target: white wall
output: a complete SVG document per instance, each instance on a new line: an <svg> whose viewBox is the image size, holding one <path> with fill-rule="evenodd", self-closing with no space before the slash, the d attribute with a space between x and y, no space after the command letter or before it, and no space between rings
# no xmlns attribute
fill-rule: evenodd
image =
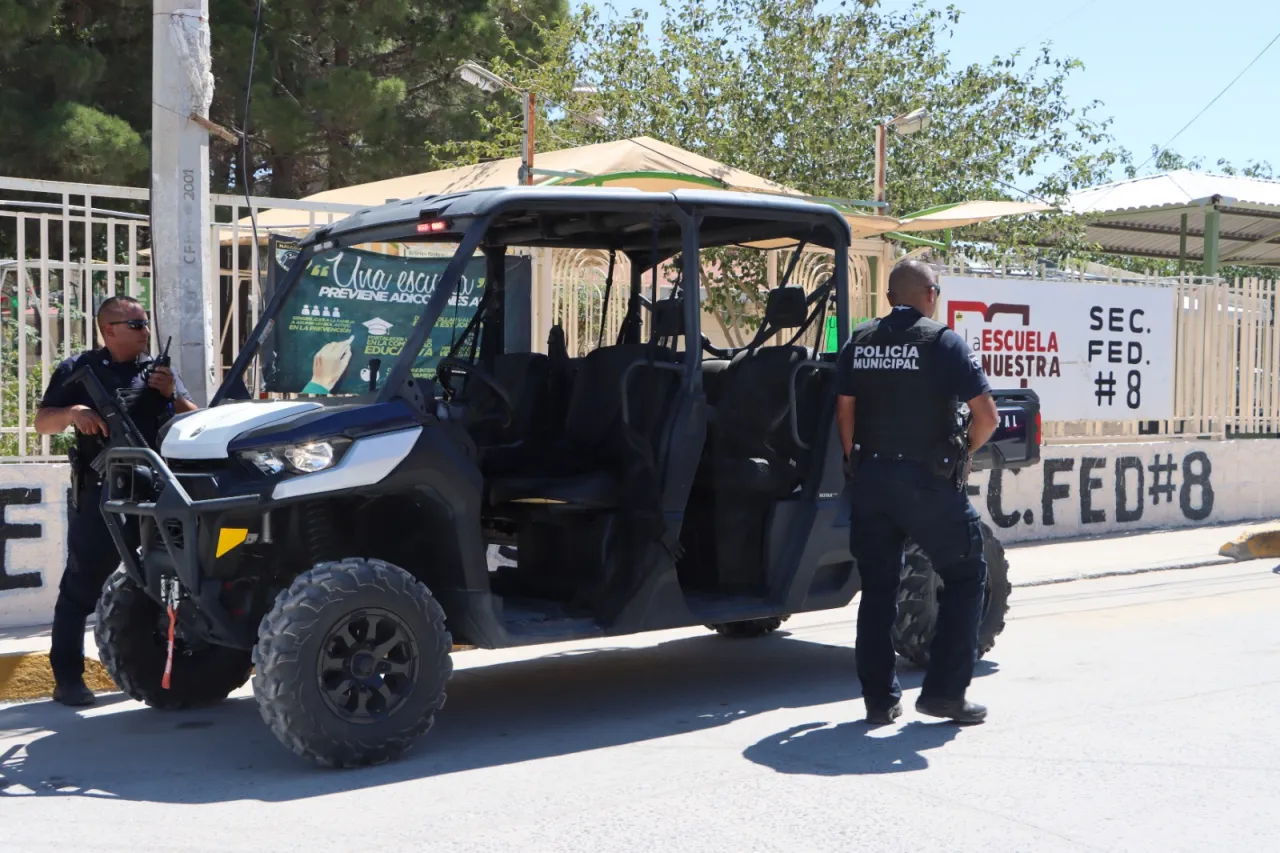
<svg viewBox="0 0 1280 853"><path fill-rule="evenodd" d="M972 502L1003 542L1044 540L1157 528L1177 528L1273 517L1280 511L1280 441L1263 439L1222 441L1160 441L1137 443L1049 446L1044 448L1040 465L1020 471L982 471L971 476L969 487Z"/></svg>
<svg viewBox="0 0 1280 853"><path fill-rule="evenodd" d="M1041 464L1017 473L986 471L973 474L969 488L973 502L1003 542L1044 540L1158 528L1176 528L1275 517L1280 513L1280 440L1237 440L1050 446L1044 450ZM0 464L0 629L49 624L64 564L69 466L63 463ZM1121 487L1117 471L1124 473Z"/></svg>
<svg viewBox="0 0 1280 853"><path fill-rule="evenodd" d="M0 464L0 628L50 624L66 556L65 547L70 468L67 463Z"/></svg>

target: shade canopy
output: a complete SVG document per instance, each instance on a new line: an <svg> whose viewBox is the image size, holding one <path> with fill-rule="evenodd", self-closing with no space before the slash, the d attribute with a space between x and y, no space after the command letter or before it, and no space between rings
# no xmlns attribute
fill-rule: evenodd
<svg viewBox="0 0 1280 853"><path fill-rule="evenodd" d="M1052 205L1039 203L997 200L993 201L969 201L931 208L902 217L896 231L912 232L939 231L966 226L1005 217L1056 210Z"/></svg>
<svg viewBox="0 0 1280 853"><path fill-rule="evenodd" d="M628 187L648 191L710 189L759 193L814 199L798 190L649 137L635 137L616 141L537 153L534 160L535 186L551 189L563 187ZM521 158L516 157L395 178L321 192L304 198L308 202L374 207L390 201L453 193L465 190L518 185ZM862 212L845 201L823 199L839 209L849 225L853 239L874 237L892 232L943 230L1010 215L1049 209L1019 202L975 201L935 208L902 218ZM256 218L261 240L268 231L307 231L324 220L305 212L281 207L262 211ZM240 239L249 240L249 218L240 221ZM224 229L222 243L232 242L232 232L230 226ZM778 248L790 243L761 243L760 248ZM347 213L332 217L341 220Z"/></svg>
<svg viewBox="0 0 1280 853"><path fill-rule="evenodd" d="M1249 265L1280 265L1280 181L1181 170L1103 185L1075 192L1061 209L1087 218L1086 241L1097 244L1104 253L1196 262L1209 274L1214 274L1220 264Z"/></svg>

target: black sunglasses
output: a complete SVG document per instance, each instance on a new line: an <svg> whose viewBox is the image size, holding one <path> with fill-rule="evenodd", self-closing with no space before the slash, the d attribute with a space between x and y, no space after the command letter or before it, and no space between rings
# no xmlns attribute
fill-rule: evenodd
<svg viewBox="0 0 1280 853"><path fill-rule="evenodd" d="M129 320L119 321L110 321L107 325L127 325L130 329L139 330L149 328L149 321L145 319L140 319L134 318Z"/></svg>

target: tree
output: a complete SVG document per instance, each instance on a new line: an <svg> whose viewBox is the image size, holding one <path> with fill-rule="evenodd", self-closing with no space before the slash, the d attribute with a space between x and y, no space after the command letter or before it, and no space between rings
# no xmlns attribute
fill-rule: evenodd
<svg viewBox="0 0 1280 853"><path fill-rule="evenodd" d="M250 158L254 192L291 197L347 184L401 175L426 167L429 159L422 145L478 133L473 113L482 96L453 74L461 60L488 58L503 45L519 51L536 51L540 37L534 20L551 27L566 15L567 0L266 0L263 7L250 117ZM152 0L0 0L0 175L146 186L150 175ZM209 0L215 88L210 120L232 129L241 128L257 0ZM211 138L212 181L215 191L234 187L241 146Z"/></svg>
<svg viewBox="0 0 1280 853"><path fill-rule="evenodd" d="M539 30L535 20L550 28L567 15L567 0L276 0L265 5L256 62L249 120L251 160L246 169L255 176L254 192L289 197L425 170L431 161L424 145L478 134L475 112L483 95L462 82L455 72L461 61L491 57L504 44L509 51L530 52L538 50ZM216 89L211 113L214 121L239 130L243 120L244 91L253 39L255 0L210 0ZM226 186L238 180L240 148L218 140L213 145L215 185Z"/></svg>
<svg viewBox="0 0 1280 853"><path fill-rule="evenodd" d="M981 65L954 67L941 43L961 21L954 6L938 11L919 1L903 11L881 12L877 0L843 0L833 12L820 12L811 0L660 0L660 42L653 45L645 34L645 13L604 16L588 5L562 24L543 28L541 53L533 58L510 47L492 63L493 71L580 116L597 109L609 125L603 130L551 106L540 120L557 147L648 135L817 196L846 199L873 198L873 136L877 123L922 106L931 110L932 126L910 138L890 135L888 200L897 214L970 199L1027 198L1015 188L1022 184L1032 197L1056 201L1072 190L1100 182L1122 155L1109 147L1109 120L1096 117L1098 102L1073 107L1063 90L1078 61L1053 55L1046 47L1026 58L1015 52ZM480 113L483 140L431 146L440 166L518 153L520 115L506 99L491 99ZM996 222L976 234L1004 251L1021 248L1029 254L1038 230L1079 231L1069 220L1055 216L1053 221ZM762 277L738 266L736 279L747 299L758 300ZM572 87L583 82L596 86L596 95L575 94Z"/></svg>
<svg viewBox="0 0 1280 853"><path fill-rule="evenodd" d="M1151 148L1152 154L1152 163L1148 173L1155 174L1184 169L1199 171L1203 171L1204 157L1187 158L1175 151L1152 144ZM1258 178L1270 180L1273 176L1273 169L1268 161L1249 161L1243 168L1238 168L1224 158L1219 158L1216 162L1214 172L1231 176L1240 175L1244 177ZM1130 164L1125 167L1125 175L1131 179L1138 177L1138 169Z"/></svg>
<svg viewBox="0 0 1280 853"><path fill-rule="evenodd" d="M130 184L146 182L149 160L144 133L150 122L150 0L113 0L109 2L54 0L0 0L0 174L23 177Z"/></svg>

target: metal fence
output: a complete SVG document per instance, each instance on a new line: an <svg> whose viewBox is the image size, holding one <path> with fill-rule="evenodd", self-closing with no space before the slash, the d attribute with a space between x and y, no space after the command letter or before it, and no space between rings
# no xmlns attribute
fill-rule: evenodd
<svg viewBox="0 0 1280 853"><path fill-rule="evenodd" d="M0 178L0 461L63 459L68 435L38 436L31 427L34 413L56 363L88 346L101 345L93 319L94 307L108 295L127 294L151 304L150 240L146 189ZM1133 285L1176 288L1178 301L1175 418L1162 422L1108 421L1045 424L1047 441L1144 440L1166 436L1280 435L1280 338L1275 322L1276 282L1251 280L1227 282L1190 277L1171 279L950 266L941 269L947 273L1052 279L1073 278ZM630 271L619 256L607 312L603 305L608 256L602 252L533 250L534 304L535 349L545 347L545 330L557 322L565 329L571 354L581 354L616 335L625 310ZM243 196L222 194L210 198L211 293L216 293L217 380L234 360L260 311L266 232L255 242L246 223L250 211ZM851 315L855 320L876 314L891 258L888 243L861 239L850 249ZM253 197L254 210L293 210L288 226L294 234L343 218L360 206ZM759 308L746 298L739 300L740 311L704 312L703 331L716 342L738 344L752 333ZM833 255L811 250L799 261L790 281L810 291L831 276ZM790 251L780 249L767 258L767 287L775 286L790 261ZM442 250L421 247L377 246L369 248L393 254L431 254ZM808 345L829 349L820 329ZM152 346L165 334L162 316Z"/></svg>

